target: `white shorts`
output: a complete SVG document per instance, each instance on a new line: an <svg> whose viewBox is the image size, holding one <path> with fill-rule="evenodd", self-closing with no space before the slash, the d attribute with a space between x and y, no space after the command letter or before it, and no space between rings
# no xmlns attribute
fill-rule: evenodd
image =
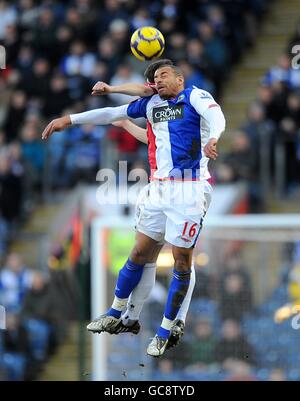
<svg viewBox="0 0 300 401"><path fill-rule="evenodd" d="M171 244L180 247L189 248L194 246L202 227L203 219L208 209L211 199L212 187L206 180L202 181L169 181L153 181L141 190L137 201L135 217L136 225L136 230L161 243L165 240Z"/></svg>

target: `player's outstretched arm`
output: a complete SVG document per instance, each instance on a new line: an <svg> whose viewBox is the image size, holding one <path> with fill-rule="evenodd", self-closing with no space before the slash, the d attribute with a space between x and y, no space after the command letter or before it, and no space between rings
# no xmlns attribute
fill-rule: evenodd
<svg viewBox="0 0 300 401"><path fill-rule="evenodd" d="M45 139L49 138L53 132L62 130L70 125L81 124L106 125L110 124L115 121L131 118L138 118L142 117L147 118L146 110L150 97L144 97L127 104L116 107L107 107L88 111L81 113L73 114L54 120L47 126L42 134L42 138Z"/></svg>
<svg viewBox="0 0 300 401"><path fill-rule="evenodd" d="M61 131L71 125L80 124L85 124L106 125L111 123L114 121L128 118L127 110L129 105L123 105L116 107L108 107L100 109L97 109L62 117L54 120L49 123L45 129L42 134L42 139L48 139L53 133L57 131Z"/></svg>
<svg viewBox="0 0 300 401"><path fill-rule="evenodd" d="M127 83L120 85L113 86L99 80L92 89L92 96L98 96L108 94L116 93L129 95L134 96L145 97L153 95L154 92L152 88L144 84L136 83Z"/></svg>
<svg viewBox="0 0 300 401"><path fill-rule="evenodd" d="M120 127L126 130L127 131L139 141L144 143L147 144L148 142L146 129L144 129L138 126L129 120L127 118L126 120L122 120L116 121L112 123L114 126Z"/></svg>

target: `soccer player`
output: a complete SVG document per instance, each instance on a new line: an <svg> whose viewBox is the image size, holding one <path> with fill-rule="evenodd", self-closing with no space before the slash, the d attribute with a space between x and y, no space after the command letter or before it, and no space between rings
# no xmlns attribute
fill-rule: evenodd
<svg viewBox="0 0 300 401"><path fill-rule="evenodd" d="M139 99L129 104L111 108L104 108L66 116L56 119L49 123L41 136L46 140L53 132L62 130L73 124L108 124L121 119L144 117L149 120L152 129L151 138L155 167L151 173L151 182L147 191L139 200L137 206L137 230L136 241L127 261L119 273L115 291L115 297L111 308L99 319L99 325L106 331L120 322L122 313L129 296L140 280L145 265L163 238L172 245L172 251L174 259L174 270L162 322L155 336L147 348L147 353L152 356L160 356L166 350L170 335L171 328L189 287L193 249L201 229L206 209L205 190L208 184L207 180L210 176L207 168L208 158L217 158L217 142L225 127L225 119L220 107L208 92L195 88L184 89L184 79L180 70L175 66L166 65L155 70L154 80L158 94Z"/></svg>
<svg viewBox="0 0 300 401"><path fill-rule="evenodd" d="M140 330L139 317L146 299L148 298L155 282L156 268L156 261L164 242L157 244L153 259L145 264L140 281L130 295L127 304L127 310L122 314L122 319L118 325L110 329L110 334L116 334L130 332L134 334L138 334ZM144 74L147 84L132 83L115 86L111 86L103 82L97 82L92 89L92 94L97 96L112 93L119 93L137 96L149 96L156 92L154 81L154 74L157 68L161 66L173 65L172 61L168 59L161 59L150 64L146 69ZM191 268L191 277L188 291L181 306L171 329L167 349L178 345L184 332L186 318L195 284L195 272L193 262ZM123 128L133 135L136 139L148 145L148 135L150 131L150 125L147 121L148 131L138 126L129 120L120 120L112 124ZM97 333L102 331L98 324L99 318L88 324L88 330ZM210 193L206 193L208 206L210 202ZM149 150L149 161L151 166L151 153Z"/></svg>
<svg viewBox="0 0 300 401"><path fill-rule="evenodd" d="M156 269L156 263L158 255L164 244L164 241L157 245L153 258L145 264L141 278L139 282L130 295L127 304L127 309L122 315L122 319L120 323L109 332L112 334L116 334L130 332L134 334L138 334L140 329L139 317L145 302L149 296L152 289L155 283ZM193 262L192 261L191 270L191 277L188 290L177 314L176 318L172 327L171 327L169 340L167 345L167 349L177 346L184 333L185 323L195 284L195 271ZM113 123L113 125L121 127L127 131L140 141L144 143L148 144L147 134L147 130L138 126L129 120L121 120ZM88 325L88 330L95 332L99 332L98 323L98 319L96 319ZM210 202L210 195L209 191L206 195L207 199L207 206Z"/></svg>

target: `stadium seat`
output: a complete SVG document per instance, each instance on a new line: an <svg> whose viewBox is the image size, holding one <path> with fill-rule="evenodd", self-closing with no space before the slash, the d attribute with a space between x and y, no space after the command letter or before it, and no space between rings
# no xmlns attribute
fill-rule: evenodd
<svg viewBox="0 0 300 401"><path fill-rule="evenodd" d="M51 332L51 328L50 324L45 321L36 319L25 319L23 324L28 333L30 344L32 354L34 358L38 361L44 361L47 357L49 341Z"/></svg>
<svg viewBox="0 0 300 401"><path fill-rule="evenodd" d="M4 369L4 373L6 377L7 380L12 381L20 381L24 380L26 364L26 359L22 354L14 353L8 353L4 352L3 354L2 365Z"/></svg>

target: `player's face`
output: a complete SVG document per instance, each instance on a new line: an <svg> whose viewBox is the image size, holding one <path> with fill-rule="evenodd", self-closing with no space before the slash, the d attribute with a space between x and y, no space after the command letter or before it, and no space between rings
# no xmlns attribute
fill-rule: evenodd
<svg viewBox="0 0 300 401"><path fill-rule="evenodd" d="M179 92L183 89L183 77L176 75L172 68L168 67L163 67L155 71L154 77L154 81L156 85L156 88L160 97L164 99L168 99L174 97L176 97Z"/></svg>

